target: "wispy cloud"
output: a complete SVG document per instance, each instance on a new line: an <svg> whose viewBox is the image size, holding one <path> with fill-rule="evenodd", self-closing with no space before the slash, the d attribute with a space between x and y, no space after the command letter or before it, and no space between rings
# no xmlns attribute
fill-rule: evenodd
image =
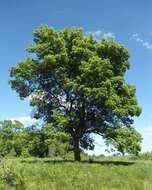
<svg viewBox="0 0 152 190"><path fill-rule="evenodd" d="M88 31L87 30L86 35L88 35L92 34L94 37L95 38L98 40L101 39L115 39L115 37L114 33L110 32L104 32L100 30L95 30L97 31Z"/></svg>
<svg viewBox="0 0 152 190"><path fill-rule="evenodd" d="M131 39L133 39L137 42L141 44L141 45L147 49L152 50L152 42L150 42L139 37L139 34L133 34L131 37Z"/></svg>
<svg viewBox="0 0 152 190"><path fill-rule="evenodd" d="M23 116L19 117L13 118L8 119L13 121L16 120L17 120L24 124L25 125L31 125L36 123L38 121L36 119L32 118L29 116Z"/></svg>
<svg viewBox="0 0 152 190"><path fill-rule="evenodd" d="M103 36L102 37L106 39L115 39L115 35L111 32L106 32L108 33L103 33Z"/></svg>
<svg viewBox="0 0 152 190"><path fill-rule="evenodd" d="M149 126L144 129L148 132L152 132L152 126Z"/></svg>
<svg viewBox="0 0 152 190"><path fill-rule="evenodd" d="M148 126L147 128L146 126L143 132L143 136L152 136L152 126Z"/></svg>

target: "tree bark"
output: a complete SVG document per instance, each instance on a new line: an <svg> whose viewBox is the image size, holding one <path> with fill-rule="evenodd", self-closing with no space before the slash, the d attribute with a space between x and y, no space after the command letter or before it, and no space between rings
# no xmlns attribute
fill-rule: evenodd
<svg viewBox="0 0 152 190"><path fill-rule="evenodd" d="M74 138L74 160L77 161L81 161L80 150L80 145L79 147L80 139L78 138Z"/></svg>

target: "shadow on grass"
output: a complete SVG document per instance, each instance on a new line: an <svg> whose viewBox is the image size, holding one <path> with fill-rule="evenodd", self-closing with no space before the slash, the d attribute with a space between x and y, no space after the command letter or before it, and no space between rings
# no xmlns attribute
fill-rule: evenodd
<svg viewBox="0 0 152 190"><path fill-rule="evenodd" d="M96 163L94 164L108 165L121 165L126 166L134 164L134 162L120 161L111 161L113 160L109 161L108 160L106 161L83 161L81 162L93 164Z"/></svg>
<svg viewBox="0 0 152 190"><path fill-rule="evenodd" d="M116 165L121 166L119 165L126 166L133 165L134 163L135 162L120 161L108 161L106 160L102 161L98 161L92 160L94 161L90 160L92 161L88 160L83 160L79 162L77 162L73 160L42 160L44 159L39 160L35 159L34 161L34 159L32 160L24 159L20 161L23 163L30 163L28 164L32 163L30 164L35 163L45 163L56 164L71 163L81 163L79 164L86 163L92 164L107 165L114 165L118 166Z"/></svg>

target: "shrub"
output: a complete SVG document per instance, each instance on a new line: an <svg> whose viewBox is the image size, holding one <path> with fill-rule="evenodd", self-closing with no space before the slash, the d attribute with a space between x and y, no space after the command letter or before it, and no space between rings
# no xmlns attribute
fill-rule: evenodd
<svg viewBox="0 0 152 190"><path fill-rule="evenodd" d="M0 188L3 189L10 189L23 190L27 189L25 187L25 184L23 172L23 168L21 168L20 163L17 163L13 160L3 160L0 167Z"/></svg>

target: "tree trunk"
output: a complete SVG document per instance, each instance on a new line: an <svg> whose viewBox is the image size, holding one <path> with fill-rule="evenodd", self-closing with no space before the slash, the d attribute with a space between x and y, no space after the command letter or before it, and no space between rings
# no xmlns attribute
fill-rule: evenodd
<svg viewBox="0 0 152 190"><path fill-rule="evenodd" d="M80 153L80 149L79 145L80 139L78 138L74 138L74 160L76 161L80 161L81 159Z"/></svg>

